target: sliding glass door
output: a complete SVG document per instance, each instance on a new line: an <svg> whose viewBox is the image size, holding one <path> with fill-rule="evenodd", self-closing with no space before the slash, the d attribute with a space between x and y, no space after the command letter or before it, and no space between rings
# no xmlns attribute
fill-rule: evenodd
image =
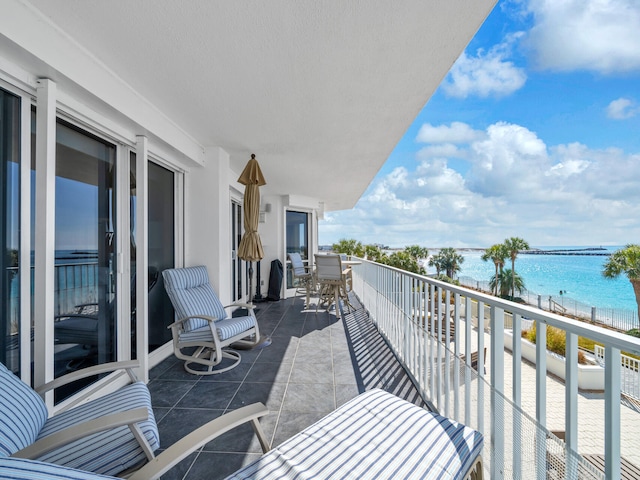
<svg viewBox="0 0 640 480"><path fill-rule="evenodd" d="M286 253L299 253L304 263L309 265L309 233L310 213L290 210L286 212ZM286 288L291 289L297 286L294 282L290 263L287 258L286 279Z"/></svg>
<svg viewBox="0 0 640 480"><path fill-rule="evenodd" d="M20 234L19 225L20 216L19 191L20 143L20 98L0 89L0 253L0 344L1 362L14 372L19 372L19 323L20 319L18 261ZM24 274L29 274L26 268Z"/></svg>
<svg viewBox="0 0 640 480"><path fill-rule="evenodd" d="M231 253L232 291L232 301L244 301L246 294L243 289L245 284L245 278L247 274L246 269L246 262L239 258L237 254L243 231L243 217L242 206L239 201L232 200L231 205L231 243L232 249Z"/></svg>
<svg viewBox="0 0 640 480"><path fill-rule="evenodd" d="M83 367L108 362L115 360L116 344L116 255L115 174L116 146L58 119L56 131L55 258L54 331L55 339L55 377Z"/></svg>
<svg viewBox="0 0 640 480"><path fill-rule="evenodd" d="M148 231L149 239L148 251L149 273L150 279L156 278L157 282L150 283L149 298L148 331L149 351L152 351L172 340L171 332L167 327L175 321L173 308L165 290L161 273L165 269L175 267L175 176L174 172L149 161L148 176Z"/></svg>

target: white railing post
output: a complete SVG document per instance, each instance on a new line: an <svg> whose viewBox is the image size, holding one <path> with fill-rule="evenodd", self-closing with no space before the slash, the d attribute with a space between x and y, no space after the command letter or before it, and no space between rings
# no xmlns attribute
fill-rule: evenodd
<svg viewBox="0 0 640 480"><path fill-rule="evenodd" d="M460 350L459 346L460 340L459 311L460 295L457 293L454 294L453 323L454 330L453 334L454 342L454 361L453 380L454 390L453 388L454 396L454 418L459 420L459 396L460 374Z"/></svg>
<svg viewBox="0 0 640 480"><path fill-rule="evenodd" d="M568 449L578 452L578 433L577 429L578 423L578 335L568 332L566 334L565 361L565 441ZM568 478L572 478L577 476L577 458L573 455L566 455L566 470Z"/></svg>
<svg viewBox="0 0 640 480"><path fill-rule="evenodd" d="M522 363L521 354L521 346L522 342L520 340L522 335L521 318L520 314L514 314L513 319L512 342L512 391L513 401L518 409L514 413L512 421L513 427L513 456L514 472L521 471L522 463L521 464L522 452L522 431L521 426L522 416L519 409L522 407L521 386L521 382L516 380L521 379L521 367Z"/></svg>
<svg viewBox="0 0 640 480"><path fill-rule="evenodd" d="M491 465L492 479L504 478L504 459L505 449L504 428L500 428L504 423L504 401L503 397L504 393L504 309L492 306L491 311L491 379L493 388L491 390L491 402L492 420L491 424L492 452Z"/></svg>
<svg viewBox="0 0 640 480"><path fill-rule="evenodd" d="M621 372L620 349L606 346L605 351L605 468L605 474L607 479L621 478L621 467L620 450L621 446L620 437L620 384Z"/></svg>
<svg viewBox="0 0 640 480"><path fill-rule="evenodd" d="M485 305L483 301L478 301L478 323L479 327L478 344L478 349L479 353L478 360L478 374L480 378L478 382L478 403L477 407L478 425L478 431L484 435L485 431L484 424L484 393L485 373L484 350L485 346L484 341L484 329Z"/></svg>
<svg viewBox="0 0 640 480"><path fill-rule="evenodd" d="M435 357L437 345L440 343L435 340L434 317L435 317L434 306L434 300L436 292L434 284L430 284L429 289L430 293L429 297L428 314L428 327L430 334L429 338L430 342L430 382L431 388L430 388L432 399L435 393L436 402L434 404L438 404L440 396L439 378L436 385L436 359Z"/></svg>
<svg viewBox="0 0 640 480"><path fill-rule="evenodd" d="M465 373L465 423L470 425L471 419L471 359L472 317L472 303L471 298L467 296L465 299L465 356L466 360ZM479 327L478 331L478 335L482 335L483 331ZM484 353L478 350L478 356L480 357Z"/></svg>
<svg viewBox="0 0 640 480"><path fill-rule="evenodd" d="M546 473L546 378L546 336L547 324L539 320L536 320L536 419L538 424L536 444L536 468L538 480L545 480L547 476Z"/></svg>
<svg viewBox="0 0 640 480"><path fill-rule="evenodd" d="M448 349L450 345L449 341L450 337L450 323L449 319L450 313L450 290L446 289L445 294L444 314L441 310L438 315L438 323L441 323L444 328L444 340L442 340L442 331L440 335L441 340L444 344L445 350L445 369L444 373L445 379L445 405L444 416L450 416L450 402L451 380L451 360Z"/></svg>

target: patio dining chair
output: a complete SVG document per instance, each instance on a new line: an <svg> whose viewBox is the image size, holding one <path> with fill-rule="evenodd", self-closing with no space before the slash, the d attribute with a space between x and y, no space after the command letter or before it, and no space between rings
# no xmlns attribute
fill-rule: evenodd
<svg viewBox="0 0 640 480"><path fill-rule="evenodd" d="M350 269L343 269L341 255L333 254L315 254L316 278L320 291L320 296L316 310L322 304L327 304L327 309L335 302L336 316L340 318L340 299L343 299L350 312L352 307L348 301L347 278L350 273Z"/></svg>
<svg viewBox="0 0 640 480"><path fill-rule="evenodd" d="M187 372L198 375L220 374L237 366L241 360L240 352L228 348L232 346L243 348L259 345L261 341L257 321L251 304L235 303L228 306L222 305L209 281L207 270L205 265L185 268L169 269L163 271L165 288L175 310L177 321L169 326L172 332L174 353L177 358L185 360L184 367ZM229 359L234 363L220 368L214 368L222 362L223 358ZM245 315L230 316L226 310L234 308ZM202 365L206 369L193 369L192 364Z"/></svg>
<svg viewBox="0 0 640 480"><path fill-rule="evenodd" d="M294 281L298 281L294 295L303 294L306 296L305 307L309 306L311 293L314 291L314 286L315 282L313 277L313 273L310 266L305 266L299 253L289 253L288 256L290 260L291 264Z"/></svg>

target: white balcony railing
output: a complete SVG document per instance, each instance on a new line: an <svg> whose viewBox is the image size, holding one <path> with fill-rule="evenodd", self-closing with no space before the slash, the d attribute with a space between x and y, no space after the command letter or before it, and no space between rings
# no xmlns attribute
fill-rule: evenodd
<svg viewBox="0 0 640 480"><path fill-rule="evenodd" d="M621 445L621 351L640 354L640 340L629 336L471 290L364 260L353 268L353 289L376 325L418 386L424 399L442 414L477 429L485 435L485 466L489 478L621 478L621 463L628 461L640 462L640 458L622 458ZM538 338L545 338L548 325L566 331L566 357L577 359L565 363L564 394L554 397L548 384L545 342L537 342L535 366L522 362L520 343L523 322L536 325ZM578 336L589 338L604 346L604 392L584 394L578 391ZM592 438L577 438L587 423L602 425L600 451L588 451L589 455L578 454L583 443L593 449ZM556 418L564 414L561 431L564 443L547 429L547 419ZM583 402L592 397L605 401L598 418L594 418L590 403L585 409ZM514 339L512 352L505 351L505 317ZM605 458L604 473L586 459L598 455ZM630 445L628 456L638 449ZM472 356L477 363L476 370L472 369ZM578 412L579 395L582 410Z"/></svg>
<svg viewBox="0 0 640 480"><path fill-rule="evenodd" d="M621 353L621 393L629 398L633 401L640 403L640 360ZM599 363L604 367L605 361L605 348L599 345L594 345L595 355Z"/></svg>

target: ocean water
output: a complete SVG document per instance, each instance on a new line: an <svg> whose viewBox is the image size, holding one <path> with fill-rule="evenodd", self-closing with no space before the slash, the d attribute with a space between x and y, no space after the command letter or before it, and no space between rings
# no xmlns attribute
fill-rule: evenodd
<svg viewBox="0 0 640 480"><path fill-rule="evenodd" d="M630 282L624 275L612 280L604 278L602 274L603 265L607 260L608 256L568 255L537 255L519 254L515 263L515 270L523 279L526 290L542 295L552 295L558 299L561 290L566 297L594 307L624 309L637 311L635 296ZM471 277L476 280L488 282L495 273L495 265L491 262L481 261L482 251L459 251L465 258L459 276ZM583 249L588 247L568 247L538 247L543 250L570 249ZM604 247L607 253L611 253L623 247ZM509 259L504 268L511 268L511 263Z"/></svg>

